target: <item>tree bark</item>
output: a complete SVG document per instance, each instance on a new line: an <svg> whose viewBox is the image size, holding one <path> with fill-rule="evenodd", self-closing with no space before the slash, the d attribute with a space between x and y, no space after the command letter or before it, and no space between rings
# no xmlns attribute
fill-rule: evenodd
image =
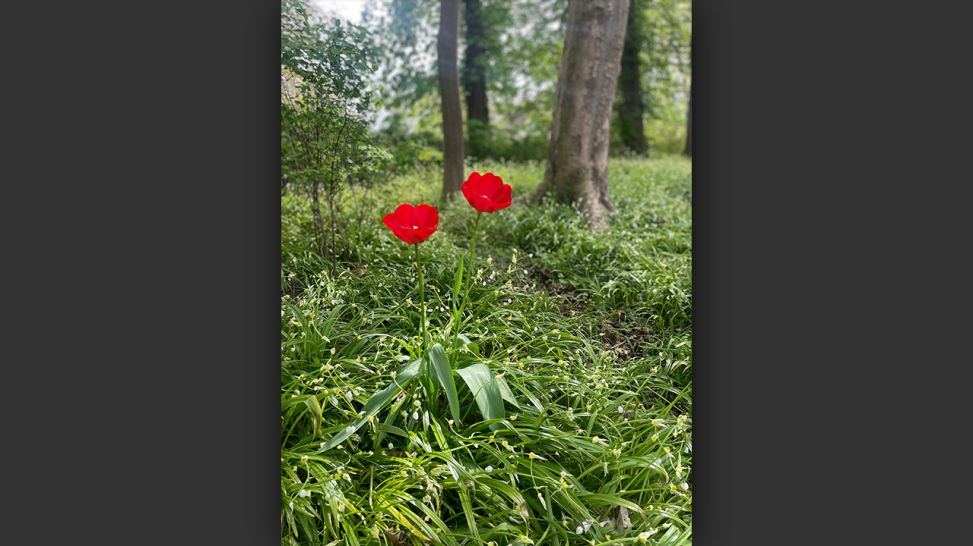
<svg viewBox="0 0 973 546"><path fill-rule="evenodd" d="M464 157L462 119L457 58L459 26L459 0L440 0L440 22L437 40L438 70L443 126L444 150L443 166L444 170L443 189L443 196L447 199L460 189L463 179L463 161Z"/></svg>
<svg viewBox="0 0 973 546"><path fill-rule="evenodd" d="M692 158L692 78L690 84L689 96L687 110L687 128L685 148L683 152L687 157ZM692 38L690 38L690 67L692 64Z"/></svg>
<svg viewBox="0 0 973 546"><path fill-rule="evenodd" d="M464 0L464 20L466 28L466 47L461 78L467 106L467 135L471 157L482 158L489 152L490 133L486 70L486 32L482 16L482 0Z"/></svg>
<svg viewBox="0 0 973 546"><path fill-rule="evenodd" d="M629 7L629 0L571 0L568 8L567 29L562 57L550 138L548 160L544 178L535 195L540 196L550 193L560 200L579 203L590 224L595 231L607 227L606 216L615 209L609 199L607 171L611 120Z"/></svg>
<svg viewBox="0 0 973 546"><path fill-rule="evenodd" d="M643 39L641 20L641 0L632 0L629 10L619 78L622 100L619 109L620 126L622 143L628 148L639 155L648 155L649 147L645 134L643 119L645 111L645 105L641 85L640 62L639 58L641 43Z"/></svg>

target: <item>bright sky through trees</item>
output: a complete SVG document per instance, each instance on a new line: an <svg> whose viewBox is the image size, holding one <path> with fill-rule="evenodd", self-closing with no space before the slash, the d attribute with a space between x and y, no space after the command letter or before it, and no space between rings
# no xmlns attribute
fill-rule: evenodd
<svg viewBox="0 0 973 546"><path fill-rule="evenodd" d="M336 16L342 19L347 20L353 23L360 23L362 10L366 0L311 0L311 4L316 8L323 13Z"/></svg>

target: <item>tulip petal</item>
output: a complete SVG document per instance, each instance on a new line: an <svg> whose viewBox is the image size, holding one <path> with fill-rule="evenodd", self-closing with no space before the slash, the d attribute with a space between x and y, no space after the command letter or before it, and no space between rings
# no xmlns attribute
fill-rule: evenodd
<svg viewBox="0 0 973 546"><path fill-rule="evenodd" d="M505 208L511 204L512 188L510 185L502 184L493 197L493 203L497 210Z"/></svg>
<svg viewBox="0 0 973 546"><path fill-rule="evenodd" d="M402 226L411 225L412 216L414 208L411 204L403 203L398 206L393 213L396 221Z"/></svg>
<svg viewBox="0 0 973 546"><path fill-rule="evenodd" d="M426 204L420 204L412 211L412 220L414 224L423 227L431 226L434 228L438 226L438 212L436 208Z"/></svg>
<svg viewBox="0 0 973 546"><path fill-rule="evenodd" d="M501 186L503 183L501 178L491 173L485 173L482 178L482 182L480 186L482 193L488 196L492 196Z"/></svg>

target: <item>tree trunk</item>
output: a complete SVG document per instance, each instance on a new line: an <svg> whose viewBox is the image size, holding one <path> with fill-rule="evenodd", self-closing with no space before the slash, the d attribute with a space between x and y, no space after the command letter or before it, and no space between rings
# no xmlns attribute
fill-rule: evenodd
<svg viewBox="0 0 973 546"><path fill-rule="evenodd" d="M464 0L464 18L466 29L466 46L462 76L462 80L467 108L467 135L471 157L481 158L487 155L489 151L490 132L488 100L486 86L486 33L482 17L482 7L481 0Z"/></svg>
<svg viewBox="0 0 973 546"><path fill-rule="evenodd" d="M440 0L440 23L437 40L438 72L443 123L444 151L443 165L444 169L443 192L444 198L449 198L460 189L463 179L463 161L464 157L462 120L457 57L459 26L459 0Z"/></svg>
<svg viewBox="0 0 973 546"><path fill-rule="evenodd" d="M692 79L690 79L690 86L687 110L687 130L685 148L683 152L687 157L692 158ZM690 38L690 67L692 64L692 38Z"/></svg>
<svg viewBox="0 0 973 546"><path fill-rule="evenodd" d="M537 191L537 197L550 193L560 200L579 203L593 229L600 230L607 226L606 216L615 209L609 200L607 174L611 119L629 6L629 0L571 0L568 9L567 26L552 124L548 160L544 178Z"/></svg>
<svg viewBox="0 0 973 546"><path fill-rule="evenodd" d="M620 69L619 84L621 89L622 99L619 109L620 126L622 143L628 148L639 155L648 155L649 147L645 134L643 121L645 108L641 86L640 63L639 57L641 43L643 39L641 21L641 0L631 0Z"/></svg>

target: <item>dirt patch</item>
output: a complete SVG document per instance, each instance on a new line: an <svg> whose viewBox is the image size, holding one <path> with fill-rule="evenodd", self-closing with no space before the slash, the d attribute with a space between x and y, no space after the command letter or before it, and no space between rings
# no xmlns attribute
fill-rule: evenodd
<svg viewBox="0 0 973 546"><path fill-rule="evenodd" d="M650 328L633 320L628 319L624 309L618 308L607 318L603 319L598 333L608 345L622 354L624 360L641 358L644 354L646 345L658 339L658 335Z"/></svg>

